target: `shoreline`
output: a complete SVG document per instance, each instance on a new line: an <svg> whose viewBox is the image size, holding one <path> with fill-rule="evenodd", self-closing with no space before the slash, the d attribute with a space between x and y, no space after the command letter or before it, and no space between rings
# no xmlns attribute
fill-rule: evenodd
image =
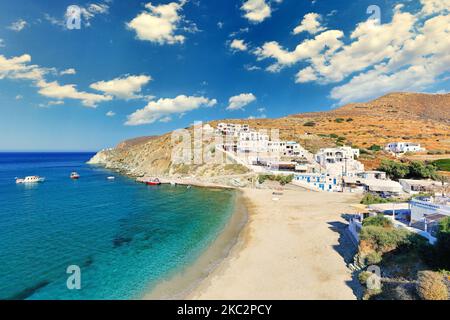
<svg viewBox="0 0 450 320"><path fill-rule="evenodd" d="M246 205L246 201L241 190L236 190L236 197L234 200L234 208L227 223L214 240L192 263L180 270L176 270L169 274L167 278L163 280L153 288L140 297L144 300L174 300L185 299L199 285L208 278L215 269L222 264L236 245L240 237L241 232L245 227L248 221L248 211ZM194 186L206 188L223 188L217 185L213 187L200 184L198 182L190 184ZM227 189L236 189L228 187Z"/></svg>
<svg viewBox="0 0 450 320"><path fill-rule="evenodd" d="M293 300L303 299L310 300L352 300L357 299L360 288L347 264L353 257L354 247L345 233L346 222L341 216L356 199L355 195L335 193L322 193L303 191L285 190L278 200L274 201L273 189L242 189L244 202L248 209L248 219L235 244L219 265L184 298L191 300L278 300L282 299Z"/></svg>

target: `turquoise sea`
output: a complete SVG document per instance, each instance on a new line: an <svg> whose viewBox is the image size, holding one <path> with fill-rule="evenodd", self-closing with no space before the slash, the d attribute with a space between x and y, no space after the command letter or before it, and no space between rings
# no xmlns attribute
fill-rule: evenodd
<svg viewBox="0 0 450 320"><path fill-rule="evenodd" d="M85 164L93 154L89 153L0 153L0 299L137 299L169 275L192 263L214 240L227 223L234 209L235 195L234 191L166 186L149 187L102 168ZM70 275L65 272L69 265L78 265L81 271L81 290L68 290L66 283ZM29 175L38 175L47 178L44 183L33 185L16 185L15 178ZM80 180L74 181L68 178L72 171L77 171L81 176ZM106 180L111 175L116 177L115 181Z"/></svg>

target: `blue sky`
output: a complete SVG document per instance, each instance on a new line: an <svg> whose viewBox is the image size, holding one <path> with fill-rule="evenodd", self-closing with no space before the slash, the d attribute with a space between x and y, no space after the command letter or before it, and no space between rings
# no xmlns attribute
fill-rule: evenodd
<svg viewBox="0 0 450 320"><path fill-rule="evenodd" d="M326 110L350 102L363 101L394 91L447 92L449 83L450 47L448 0L407 1L249 0L209 1L205 0L123 1L40 1L17 0L0 2L0 129L0 150L36 150L57 151L96 150L114 145L124 139L137 136L159 134L189 125L196 120L204 121L226 118L276 117L303 112ZM69 5L77 5L80 10L81 29L67 29L66 12ZM365 12L371 4L379 7L380 19Z"/></svg>

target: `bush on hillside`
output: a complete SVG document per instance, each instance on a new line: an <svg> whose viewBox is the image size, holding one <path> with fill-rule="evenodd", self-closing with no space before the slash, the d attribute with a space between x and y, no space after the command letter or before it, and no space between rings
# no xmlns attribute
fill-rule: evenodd
<svg viewBox="0 0 450 320"><path fill-rule="evenodd" d="M420 161L412 161L409 165L409 177L412 178L419 178L417 179L427 178L436 179L437 175L436 172L436 168L434 165L430 164L425 164L424 162Z"/></svg>
<svg viewBox="0 0 450 320"><path fill-rule="evenodd" d="M258 178L259 183L261 184L265 182L267 180L272 181L276 181L280 183L281 185L285 185L291 183L294 177L294 175L259 175Z"/></svg>
<svg viewBox="0 0 450 320"><path fill-rule="evenodd" d="M398 162L390 160L382 160L381 164L378 170L386 172L386 173L389 177L389 178L397 180L406 177L409 173L409 169L408 165Z"/></svg>
<svg viewBox="0 0 450 320"><path fill-rule="evenodd" d="M313 127L317 124L314 122L310 121L305 123L304 122L303 126L308 127Z"/></svg>
<svg viewBox="0 0 450 320"><path fill-rule="evenodd" d="M381 146L377 145L373 144L375 145L371 145L369 148L369 150L374 151L379 151L383 148Z"/></svg>
<svg viewBox="0 0 450 320"><path fill-rule="evenodd" d="M385 199L377 195L375 195L370 193L366 193L360 202L362 204L368 205L373 204L386 203L391 202L387 199Z"/></svg>
<svg viewBox="0 0 450 320"><path fill-rule="evenodd" d="M421 299L426 300L448 300L448 291L447 287L444 282L441 274L435 272L429 271L420 271L418 274L418 280L416 288L417 292Z"/></svg>
<svg viewBox="0 0 450 320"><path fill-rule="evenodd" d="M382 254L396 249L403 245L407 245L409 242L409 238L410 232L404 229L397 229L385 228L378 226L369 225L362 228L360 235L360 239L364 246L370 248L374 251Z"/></svg>
<svg viewBox="0 0 450 320"><path fill-rule="evenodd" d="M362 224L364 227L367 226L377 226L385 228L391 228L394 226L393 225L392 221L388 218L382 215L376 215L378 216L369 217L363 220Z"/></svg>
<svg viewBox="0 0 450 320"><path fill-rule="evenodd" d="M436 257L436 263L439 268L450 270L450 217L446 217L445 219L441 220L439 224L439 228L436 236L437 240L435 247Z"/></svg>

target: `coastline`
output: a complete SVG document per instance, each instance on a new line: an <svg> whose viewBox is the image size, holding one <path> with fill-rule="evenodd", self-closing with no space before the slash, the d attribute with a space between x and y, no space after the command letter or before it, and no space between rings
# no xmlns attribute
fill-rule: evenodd
<svg viewBox="0 0 450 320"><path fill-rule="evenodd" d="M175 270L166 278L148 292L144 293L141 298L144 300L161 300L184 299L201 283L207 279L214 270L223 262L233 249L237 243L241 232L247 223L248 219L248 213L242 191L236 189L236 197L234 200L234 208L228 221L223 230L221 230L217 237L193 263L187 266L182 270ZM217 185L213 186L204 184L193 180L190 184L197 187L216 188L222 189L222 186Z"/></svg>
<svg viewBox="0 0 450 320"><path fill-rule="evenodd" d="M236 243L219 265L184 298L191 300L233 300L250 299L254 300L273 299L277 300L282 299L353 300L357 298L360 289L346 263L352 258L354 248L345 232L345 221L341 216L357 199L355 195L335 193L314 193L306 191L285 190L277 201L273 200L272 190L243 189L244 200L248 209L249 218L242 230Z"/></svg>

